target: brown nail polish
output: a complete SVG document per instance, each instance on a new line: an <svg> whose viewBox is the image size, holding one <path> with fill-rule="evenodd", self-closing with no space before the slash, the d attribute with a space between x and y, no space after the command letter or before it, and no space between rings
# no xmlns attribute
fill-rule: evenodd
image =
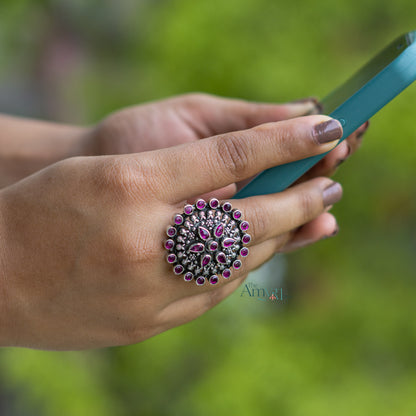
<svg viewBox="0 0 416 416"><path fill-rule="evenodd" d="M342 192L342 187L339 183L335 182L333 182L333 183L323 190L323 197L324 207L327 207L337 202L341 199L343 191Z"/></svg>
<svg viewBox="0 0 416 416"><path fill-rule="evenodd" d="M330 142L341 138L343 133L342 126L336 119L332 119L325 122L318 124L314 127L313 135L316 140L318 144L322 144Z"/></svg>

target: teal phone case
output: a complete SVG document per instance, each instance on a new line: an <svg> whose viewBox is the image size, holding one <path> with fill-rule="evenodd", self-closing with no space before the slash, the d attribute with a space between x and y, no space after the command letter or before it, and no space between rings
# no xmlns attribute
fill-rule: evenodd
<svg viewBox="0 0 416 416"><path fill-rule="evenodd" d="M341 141L347 137L414 81L416 80L416 30L401 36L387 47L352 78L322 101L325 113L326 107L333 107L328 115L339 120L343 127L343 135ZM271 168L260 173L237 193L233 198L240 198L283 191L325 156L326 153ZM347 95L341 104L337 106L335 96L344 94L350 89L354 89L354 83L360 86L353 95ZM392 55L396 55L400 54L386 65L384 61ZM369 70L376 71L376 76L367 77Z"/></svg>

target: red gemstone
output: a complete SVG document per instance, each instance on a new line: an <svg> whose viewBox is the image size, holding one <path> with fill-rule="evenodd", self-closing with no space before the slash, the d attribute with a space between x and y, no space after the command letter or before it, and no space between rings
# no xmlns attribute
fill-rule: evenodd
<svg viewBox="0 0 416 416"><path fill-rule="evenodd" d="M176 232L176 229L173 227L169 227L167 231L167 235L171 237L175 236Z"/></svg>
<svg viewBox="0 0 416 416"><path fill-rule="evenodd" d="M174 254L169 254L167 257L167 261L170 263L174 263L176 260L176 255Z"/></svg>
<svg viewBox="0 0 416 416"><path fill-rule="evenodd" d="M235 269L239 269L240 268L242 264L240 260L235 260L233 264L233 266Z"/></svg>
<svg viewBox="0 0 416 416"><path fill-rule="evenodd" d="M249 226L249 223L247 221L243 221L240 225L240 229L243 231L244 231L248 230Z"/></svg>
<svg viewBox="0 0 416 416"><path fill-rule="evenodd" d="M167 250L171 250L174 246L174 241L170 239L168 240L166 240L165 243L165 247Z"/></svg>
<svg viewBox="0 0 416 416"><path fill-rule="evenodd" d="M184 210L185 214L190 215L193 211L193 206L189 204L187 204L184 208Z"/></svg>
<svg viewBox="0 0 416 416"><path fill-rule="evenodd" d="M203 199L199 199L196 204L197 208L201 210L205 208L206 204L206 203Z"/></svg>
<svg viewBox="0 0 416 416"><path fill-rule="evenodd" d="M229 269L225 269L222 273L223 278L224 278L228 279L231 275L231 270Z"/></svg>
<svg viewBox="0 0 416 416"><path fill-rule="evenodd" d="M183 220L183 217L181 215L177 214L174 219L175 224L179 225L182 224Z"/></svg>
<svg viewBox="0 0 416 416"><path fill-rule="evenodd" d="M242 215L241 211L237 210L236 209L233 213L233 218L236 219L240 219Z"/></svg>
<svg viewBox="0 0 416 416"><path fill-rule="evenodd" d="M209 202L210 207L214 209L218 207L219 206L219 202L218 199L214 198L212 198Z"/></svg>
<svg viewBox="0 0 416 416"><path fill-rule="evenodd" d="M232 207L231 203L227 202L223 204L223 207L222 207L225 212L230 212L232 208Z"/></svg>
<svg viewBox="0 0 416 416"><path fill-rule="evenodd" d="M210 234L208 230L204 227L198 227L198 232L201 239L206 240L209 238L210 238Z"/></svg>
<svg viewBox="0 0 416 416"><path fill-rule="evenodd" d="M216 258L217 262L224 264L226 263L226 255L222 252L221 252L217 254Z"/></svg>
<svg viewBox="0 0 416 416"><path fill-rule="evenodd" d="M244 236L243 234L242 241L244 244L248 244L251 240L251 236L249 234L245 234Z"/></svg>
<svg viewBox="0 0 416 416"><path fill-rule="evenodd" d="M214 233L217 238L221 237L224 231L224 228L222 224L219 224L215 229Z"/></svg>
<svg viewBox="0 0 416 416"><path fill-rule="evenodd" d="M240 250L239 254L243 257L246 257L248 255L249 251L249 249L245 247L244 247Z"/></svg>
<svg viewBox="0 0 416 416"><path fill-rule="evenodd" d="M211 241L213 242L209 243L209 249L210 251L214 251L217 250L218 246L218 243L215 241Z"/></svg>
<svg viewBox="0 0 416 416"><path fill-rule="evenodd" d="M231 238L226 238L222 240L222 245L224 248L228 248L230 247L235 243L235 239Z"/></svg>
<svg viewBox="0 0 416 416"><path fill-rule="evenodd" d="M199 285L203 285L205 282L205 278L201 276L196 279L196 284Z"/></svg>
<svg viewBox="0 0 416 416"><path fill-rule="evenodd" d="M214 275L212 276L211 276L209 280L210 284L214 285L217 284L219 279L218 280L218 276Z"/></svg>
<svg viewBox="0 0 416 416"><path fill-rule="evenodd" d="M184 269L182 265L176 265L174 268L174 273L178 275L182 273Z"/></svg>
<svg viewBox="0 0 416 416"><path fill-rule="evenodd" d="M194 243L189 247L189 251L193 253L198 253L203 251L204 249L204 245L201 243Z"/></svg>
<svg viewBox="0 0 416 416"><path fill-rule="evenodd" d="M201 262L201 266L204 267L209 264L211 260L211 256L208 254L207 254L202 258Z"/></svg>
<svg viewBox="0 0 416 416"><path fill-rule="evenodd" d="M187 281L191 281L193 278L193 274L191 272L187 272L184 276L184 280Z"/></svg>

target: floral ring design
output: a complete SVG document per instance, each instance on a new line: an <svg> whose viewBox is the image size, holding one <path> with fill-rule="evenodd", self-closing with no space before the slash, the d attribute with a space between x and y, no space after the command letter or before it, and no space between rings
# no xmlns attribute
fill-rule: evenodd
<svg viewBox="0 0 416 416"><path fill-rule="evenodd" d="M169 238L164 242L164 246L168 253L166 257L167 262L173 266L174 275L183 275L184 280L188 282L195 280L197 285L201 286L208 282L213 285L218 283L220 274L224 279L229 279L233 269L237 270L241 268L242 262L240 258L246 257L249 253L249 249L243 245L250 243L251 237L247 232L250 224L242 218L242 211L233 208L230 202L220 203L215 197L206 202L202 199L197 200L195 204L185 204L183 213L174 215L173 225L168 226L166 233Z"/></svg>

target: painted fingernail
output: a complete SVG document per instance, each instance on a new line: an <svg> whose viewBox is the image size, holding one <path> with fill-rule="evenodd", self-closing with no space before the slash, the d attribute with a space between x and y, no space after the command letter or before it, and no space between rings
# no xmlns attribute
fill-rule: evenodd
<svg viewBox="0 0 416 416"><path fill-rule="evenodd" d="M357 130L357 136L356 134L357 139L361 139L364 135L368 128L370 123L368 120L364 125Z"/></svg>
<svg viewBox="0 0 416 416"><path fill-rule="evenodd" d="M323 237L322 240L336 236L339 232L339 227L337 223L336 226L332 233L330 233L330 234Z"/></svg>
<svg viewBox="0 0 416 416"><path fill-rule="evenodd" d="M324 122L316 125L313 131L313 135L318 144L322 144L337 140L341 138L343 133L342 127L339 121L333 119Z"/></svg>
<svg viewBox="0 0 416 416"><path fill-rule="evenodd" d="M333 183L323 190L323 199L324 207L327 207L337 202L341 199L343 191L342 190L342 186L337 182L333 182Z"/></svg>

